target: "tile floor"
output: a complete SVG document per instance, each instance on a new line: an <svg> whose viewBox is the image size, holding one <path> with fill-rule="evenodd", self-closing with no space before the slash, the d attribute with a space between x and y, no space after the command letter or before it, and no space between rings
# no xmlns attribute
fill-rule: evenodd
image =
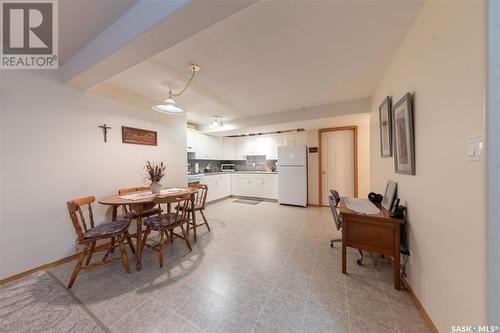
<svg viewBox="0 0 500 333"><path fill-rule="evenodd" d="M428 332L428 328L407 292L393 290L391 262L378 256L366 255L363 266L356 265L357 251L348 251L348 275L341 274L341 247L330 248L329 239L338 237L328 208L303 208L284 206L268 202L252 205L234 203L234 198L208 206L206 213L212 228L211 233L202 228L191 253L180 239L167 246L166 265L160 269L157 254L145 249L142 271L126 274L119 263L81 273L71 291L85 309L97 320L104 331L119 332L386 332ZM53 268L50 273L66 285L74 263Z"/></svg>

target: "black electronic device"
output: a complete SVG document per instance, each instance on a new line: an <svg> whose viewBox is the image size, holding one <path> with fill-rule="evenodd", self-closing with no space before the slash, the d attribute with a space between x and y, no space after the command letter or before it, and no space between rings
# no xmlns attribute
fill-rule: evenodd
<svg viewBox="0 0 500 333"><path fill-rule="evenodd" d="M383 196L374 192L370 192L368 196L368 198L372 203L376 203L378 204L382 202L383 200Z"/></svg>
<svg viewBox="0 0 500 333"><path fill-rule="evenodd" d="M404 219L405 217L405 213L406 207L401 205L399 205L400 201L399 197L395 202L390 212L390 216L395 218Z"/></svg>

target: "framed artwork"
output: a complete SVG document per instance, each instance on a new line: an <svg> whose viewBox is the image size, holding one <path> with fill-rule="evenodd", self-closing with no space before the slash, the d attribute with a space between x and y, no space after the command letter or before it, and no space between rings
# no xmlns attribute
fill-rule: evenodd
<svg viewBox="0 0 500 333"><path fill-rule="evenodd" d="M122 126L122 143L135 144L146 145L157 146L157 132L153 131Z"/></svg>
<svg viewBox="0 0 500 333"><path fill-rule="evenodd" d="M408 93L398 101L392 108L393 128L394 135L393 136L395 148L394 153L395 172L397 173L409 175L415 175L415 156L414 133L413 113L411 99L411 94Z"/></svg>
<svg viewBox="0 0 500 333"><path fill-rule="evenodd" d="M388 181L382 202L382 206L387 210L389 211L393 208L392 207L396 193L397 185L397 183L393 181Z"/></svg>
<svg viewBox="0 0 500 333"><path fill-rule="evenodd" d="M381 156L383 158L392 157L392 125L391 104L391 100L388 95L384 100L379 107L380 131Z"/></svg>

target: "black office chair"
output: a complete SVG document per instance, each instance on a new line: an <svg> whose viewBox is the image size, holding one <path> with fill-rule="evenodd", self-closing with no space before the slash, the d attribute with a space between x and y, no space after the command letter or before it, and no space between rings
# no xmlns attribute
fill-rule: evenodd
<svg viewBox="0 0 500 333"><path fill-rule="evenodd" d="M337 208L340 201L339 193L335 190L331 189L333 190L330 190L331 195L329 196L329 200L330 206L332 213L334 222L337 230L341 230L342 226L342 220L340 216L337 211ZM357 261L356 261L358 265L362 265L363 258L363 254L361 250L359 249L358 249L360 257ZM336 242L341 242L343 238L339 238L335 239L330 240L330 245L333 249L335 241Z"/></svg>

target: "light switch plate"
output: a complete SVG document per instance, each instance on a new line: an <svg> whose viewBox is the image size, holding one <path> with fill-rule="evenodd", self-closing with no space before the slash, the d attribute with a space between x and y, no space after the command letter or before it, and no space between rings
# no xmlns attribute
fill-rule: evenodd
<svg viewBox="0 0 500 333"><path fill-rule="evenodd" d="M467 140L467 156L468 160L473 161L478 161L482 160L483 156L483 145L482 138L480 137L472 137Z"/></svg>

